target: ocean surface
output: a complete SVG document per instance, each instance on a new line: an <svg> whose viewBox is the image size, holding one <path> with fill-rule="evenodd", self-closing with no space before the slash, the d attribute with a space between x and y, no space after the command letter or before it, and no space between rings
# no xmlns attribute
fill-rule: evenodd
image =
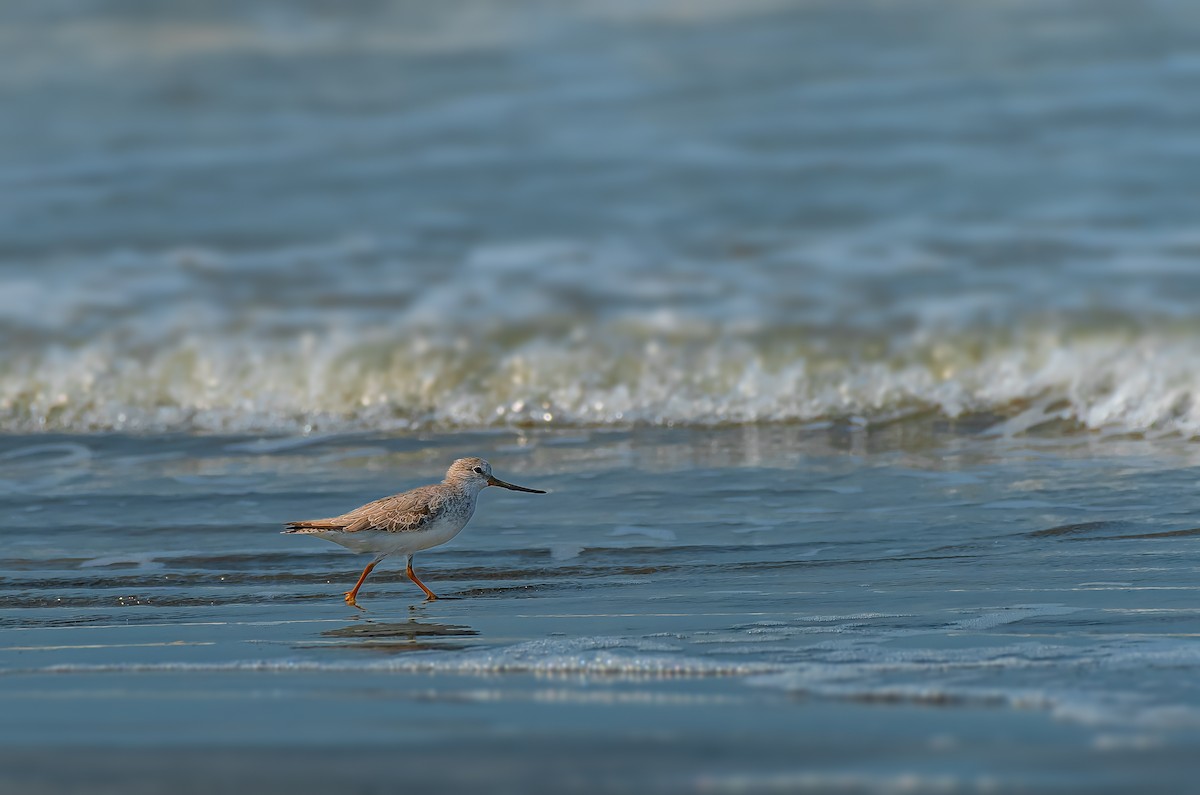
<svg viewBox="0 0 1200 795"><path fill-rule="evenodd" d="M0 624L0 792L493 792L1186 792L1200 774L1200 226L1200 5L1177 3L901 0L492 3L61 0L0 6ZM321 540L279 535L284 521L340 513L371 499L439 479L454 457L487 456L501 479L551 491L544 496L487 490L472 524L450 544L416 556L416 570L443 599L427 605L393 560L375 570L353 611L340 601L366 561Z"/></svg>

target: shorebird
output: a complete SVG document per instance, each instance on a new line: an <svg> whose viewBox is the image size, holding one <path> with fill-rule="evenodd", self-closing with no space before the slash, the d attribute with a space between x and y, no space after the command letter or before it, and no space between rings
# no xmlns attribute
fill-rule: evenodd
<svg viewBox="0 0 1200 795"><path fill-rule="evenodd" d="M454 460L441 484L424 486L371 502L337 517L289 522L285 534L309 534L341 545L357 553L372 552L376 556L365 568L354 587L343 595L347 604L362 609L357 603L356 596L367 577L380 561L392 554L405 555L407 576L425 592L427 602L438 598L415 574L412 563L414 553L445 543L457 535L473 516L479 491L491 485L517 491L542 494L547 492L509 484L494 477L489 462L473 457Z"/></svg>

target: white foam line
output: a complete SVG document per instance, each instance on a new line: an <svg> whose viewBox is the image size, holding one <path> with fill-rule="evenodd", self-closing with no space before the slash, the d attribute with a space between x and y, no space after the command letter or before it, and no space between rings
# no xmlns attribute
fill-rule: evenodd
<svg viewBox="0 0 1200 795"><path fill-rule="evenodd" d="M470 657L457 660L437 659L392 660L354 664L327 663L304 660L255 660L220 663L133 663L111 664L64 664L22 669L0 669L0 675L141 673L389 673L483 675L506 674L562 675L584 675L608 677L663 678L741 677L777 673L782 669L779 665L717 662L691 659L622 657L613 655L594 655L589 659L578 654L527 661Z"/></svg>
<svg viewBox="0 0 1200 795"><path fill-rule="evenodd" d="M625 618L662 617L687 617L710 616L714 617L735 616L759 616L776 615L781 613L761 611L763 612L700 612L678 613L646 613L642 612L632 613L598 614L513 614L513 617L522 618Z"/></svg>
<svg viewBox="0 0 1200 795"><path fill-rule="evenodd" d="M1138 586L1114 585L1110 587L1094 587L1096 586L1055 588L1047 587L1005 587L993 590L1020 592L1033 592L1056 593L1060 592L1077 593L1083 593L1101 591L1191 591L1200 590L1200 586ZM956 592L981 592L986 589L967 589L952 589Z"/></svg>
<svg viewBox="0 0 1200 795"><path fill-rule="evenodd" d="M1118 632L1107 632L1100 636L1109 640L1126 638L1131 639L1146 639L1185 638L1200 637L1200 633L1178 632L1146 633ZM1088 637L1097 637L1097 633L1092 632L1081 632L1078 634Z"/></svg>
<svg viewBox="0 0 1200 795"><path fill-rule="evenodd" d="M1187 608L1099 608L1101 612L1121 614L1193 614L1200 613L1200 608L1194 607Z"/></svg>
<svg viewBox="0 0 1200 795"><path fill-rule="evenodd" d="M191 646L207 646L216 645L215 642L207 641L165 641L159 642L112 644L90 644L43 646L20 646L0 647L0 651L54 651L76 649L105 649L128 648L156 647Z"/></svg>
<svg viewBox="0 0 1200 795"><path fill-rule="evenodd" d="M285 620L234 622L223 621L203 622L144 623L140 624L90 624L63 626L50 626L40 627L34 626L6 627L4 631L53 631L95 629L173 628L184 627L219 626L279 626L292 624L335 623L342 624L347 622L343 619L298 619L296 620Z"/></svg>
<svg viewBox="0 0 1200 795"><path fill-rule="evenodd" d="M777 672L783 669L778 665L730 662L674 655L670 647L648 642L630 643L619 638L597 637L575 639L528 641L510 646L468 652L415 654L381 660L332 662L301 659L276 659L211 662L61 664L25 669L0 669L0 674L36 674L170 672L325 672L467 674L527 673L537 675L587 675L641 678L731 676Z"/></svg>
<svg viewBox="0 0 1200 795"><path fill-rule="evenodd" d="M703 774L694 779L698 791L714 793L775 792L851 792L865 791L879 793L954 793L968 791L990 791L996 788L996 780L986 776L973 779L958 777L950 774L938 775L904 772L891 775L883 774L820 772L787 772L783 773L751 773Z"/></svg>

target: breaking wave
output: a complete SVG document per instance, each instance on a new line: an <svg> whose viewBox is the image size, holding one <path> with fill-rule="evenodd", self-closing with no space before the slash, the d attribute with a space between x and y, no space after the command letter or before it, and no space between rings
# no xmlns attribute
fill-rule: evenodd
<svg viewBox="0 0 1200 795"><path fill-rule="evenodd" d="M451 268L393 259L399 254L367 239L335 244L234 254L206 251L120 254L100 263L70 262L35 279L0 270L0 338L10 353L0 360L0 431L262 432L271 433L529 426L694 425L789 422L848 422L861 425L929 415L952 419L981 414L1000 434L1088 429L1132 434L1200 434L1200 324L1164 298L1148 313L1122 271L1110 274L1111 289L1090 307L1019 267L988 293L978 292L979 274L947 263L915 272L893 261L881 272L846 271L852 263L877 263L882 254L815 243L803 253L813 266L674 260L651 245L534 242L476 249Z"/></svg>
<svg viewBox="0 0 1200 795"><path fill-rule="evenodd" d="M830 351L803 328L778 328L759 335L723 335L715 325L665 333L643 326L612 324L586 331L566 329L560 339L536 333L512 339L500 335L467 341L426 334L376 335L373 339L305 334L291 341L182 338L154 348L124 349L113 339L35 350L0 363L0 430L301 432L362 429L383 430L431 427L576 426L650 424L709 425L735 423L846 421L868 425L932 412L950 419L979 414L995 415L995 432L1012 435L1040 427L1193 436L1200 430L1200 337L1180 333L1074 334L1044 329L998 340L968 333L891 345L881 339L858 339Z"/></svg>

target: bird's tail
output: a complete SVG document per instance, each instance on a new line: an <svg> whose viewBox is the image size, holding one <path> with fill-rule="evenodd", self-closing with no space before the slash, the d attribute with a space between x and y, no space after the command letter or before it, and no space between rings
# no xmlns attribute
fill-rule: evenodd
<svg viewBox="0 0 1200 795"><path fill-rule="evenodd" d="M308 534L319 533L331 530L340 530L345 527L345 523L337 519L319 519L315 520L303 520L290 522L286 523L287 529L281 532L285 534Z"/></svg>

